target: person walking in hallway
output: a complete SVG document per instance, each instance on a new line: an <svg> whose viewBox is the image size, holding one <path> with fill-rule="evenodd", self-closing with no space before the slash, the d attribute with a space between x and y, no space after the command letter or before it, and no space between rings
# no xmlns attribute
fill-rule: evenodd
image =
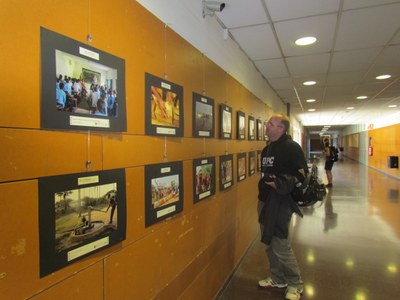
<svg viewBox="0 0 400 300"><path fill-rule="evenodd" d="M334 162L333 157L332 149L329 143L329 141L328 139L324 139L324 146L325 164L324 169L325 169L328 182L329 183L325 186L329 188L333 187L333 181L332 170Z"/></svg>
<svg viewBox="0 0 400 300"><path fill-rule="evenodd" d="M290 127L290 121L286 116L278 114L272 116L267 124L266 133L269 138L270 143L263 150L261 156L262 177L258 184L259 190L259 201L258 206L260 229L261 227L261 242L267 245L267 253L270 269L270 277L263 279L258 282L259 287L264 288L286 288L285 298L291 300L296 300L300 299L303 288L303 283L297 261L295 257L288 239L289 229L289 224L293 213L303 216L297 204L292 198L290 193L297 182L304 180L305 174L308 170L304 153L301 148L287 133Z"/></svg>

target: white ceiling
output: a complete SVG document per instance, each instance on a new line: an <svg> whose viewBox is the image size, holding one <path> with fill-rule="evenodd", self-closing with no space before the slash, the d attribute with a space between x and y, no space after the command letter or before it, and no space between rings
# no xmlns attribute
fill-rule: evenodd
<svg viewBox="0 0 400 300"><path fill-rule="evenodd" d="M400 120L400 33L400 1L388 0L225 0L226 7L215 15L222 27L228 30L230 36L246 54L273 89L285 103L290 103L291 111L306 127L316 126L318 130L324 125L336 125L369 124L373 120L397 113ZM314 36L319 40L311 46L299 47L294 44L295 39L304 36ZM375 80L376 75L391 74L392 78L381 81ZM313 86L303 86L303 81L313 80L318 83ZM360 95L368 96L367 100L355 100ZM305 102L309 98L317 99L313 104ZM308 112L313 107L316 112ZM396 104L396 108L387 107Z"/></svg>

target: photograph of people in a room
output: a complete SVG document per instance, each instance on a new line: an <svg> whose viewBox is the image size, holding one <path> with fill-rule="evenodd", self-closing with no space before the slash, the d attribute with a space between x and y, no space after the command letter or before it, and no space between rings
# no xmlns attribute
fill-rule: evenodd
<svg viewBox="0 0 400 300"><path fill-rule="evenodd" d="M118 226L117 205L117 183L112 183L83 188L57 192L54 194L55 206L55 242L56 252L60 252L85 242L85 240L106 235L116 230Z"/></svg>
<svg viewBox="0 0 400 300"><path fill-rule="evenodd" d="M205 193L209 193L212 190L213 186L213 172L214 164L206 164L204 165L196 166L196 195L200 195Z"/></svg>
<svg viewBox="0 0 400 300"><path fill-rule="evenodd" d="M231 182L233 178L233 162L230 158L229 160L222 161L220 165L220 176L221 184L225 184Z"/></svg>
<svg viewBox="0 0 400 300"><path fill-rule="evenodd" d="M87 115L93 115L118 117L118 94L116 80L117 82L117 70L84 58L58 50L56 50L56 71L55 78L56 82L55 97L55 102L57 110Z"/></svg>
<svg viewBox="0 0 400 300"><path fill-rule="evenodd" d="M177 94L172 91L162 88L151 86L151 125L158 125L179 128L180 124L180 112L179 110L180 100Z"/></svg>
<svg viewBox="0 0 400 300"><path fill-rule="evenodd" d="M196 102L196 113L195 118L196 116L195 129L198 131L211 131L213 128L213 107L214 106L197 101Z"/></svg>
<svg viewBox="0 0 400 300"><path fill-rule="evenodd" d="M161 177L151 179L151 189L152 205L154 209L174 203L179 201L179 175L177 174Z"/></svg>

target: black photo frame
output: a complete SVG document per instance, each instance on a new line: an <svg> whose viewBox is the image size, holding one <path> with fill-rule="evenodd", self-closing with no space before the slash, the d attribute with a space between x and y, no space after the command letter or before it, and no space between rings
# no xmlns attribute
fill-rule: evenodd
<svg viewBox="0 0 400 300"><path fill-rule="evenodd" d="M214 138L214 99L201 95L197 93L193 92L193 136L195 137Z"/></svg>
<svg viewBox="0 0 400 300"><path fill-rule="evenodd" d="M256 155L255 151L250 151L249 154L249 176L251 176L255 174L256 170L256 166L257 164L256 159Z"/></svg>
<svg viewBox="0 0 400 300"><path fill-rule="evenodd" d="M119 132L126 131L126 107L125 84L125 60L80 42L41 27L40 31L41 53L41 128L59 129L112 131Z"/></svg>
<svg viewBox="0 0 400 300"><path fill-rule="evenodd" d="M201 158L193 160L193 178L194 180L193 185L194 203L196 203L211 196L215 194L215 157L208 157L206 158Z"/></svg>
<svg viewBox="0 0 400 300"><path fill-rule="evenodd" d="M183 179L182 164L181 160L176 162L172 162L150 165L145 165L145 226L148 227L152 225L176 214L183 210Z"/></svg>
<svg viewBox="0 0 400 300"><path fill-rule="evenodd" d="M233 186L234 185L233 174L233 155L231 154L226 154L228 155L223 155L219 157L219 176L220 182L219 186L221 191L225 190Z"/></svg>
<svg viewBox="0 0 400 300"><path fill-rule="evenodd" d="M220 107L220 138L223 139L232 139L232 108L229 106L225 104L221 104Z"/></svg>
<svg viewBox="0 0 400 300"><path fill-rule="evenodd" d="M263 139L263 123L261 119L257 119L256 121L257 135L257 139L258 141L262 141Z"/></svg>
<svg viewBox="0 0 400 300"><path fill-rule="evenodd" d="M114 245L126 239L126 195L125 172L124 168L112 170L45 177L38 179L39 195L39 227L40 277L43 277L92 254Z"/></svg>
<svg viewBox="0 0 400 300"><path fill-rule="evenodd" d="M264 121L263 124L263 133L264 141L267 141L268 140L267 131L268 121Z"/></svg>
<svg viewBox="0 0 400 300"><path fill-rule="evenodd" d="M246 117L244 112L240 111L238 111L237 114L237 139L240 140L245 140L246 126Z"/></svg>
<svg viewBox="0 0 400 300"><path fill-rule="evenodd" d="M145 72L145 129L146 135L160 136L171 136L182 137L184 133L183 94L183 87L179 85Z"/></svg>
<svg viewBox="0 0 400 300"><path fill-rule="evenodd" d="M245 152L243 153L238 153L237 156L237 181L239 182L245 179L246 179L247 174L246 173L247 169L246 165L247 165L246 157L246 153Z"/></svg>
<svg viewBox="0 0 400 300"><path fill-rule="evenodd" d="M248 118L248 139L251 140L255 140L256 127L255 122L255 118L253 116L249 115Z"/></svg>

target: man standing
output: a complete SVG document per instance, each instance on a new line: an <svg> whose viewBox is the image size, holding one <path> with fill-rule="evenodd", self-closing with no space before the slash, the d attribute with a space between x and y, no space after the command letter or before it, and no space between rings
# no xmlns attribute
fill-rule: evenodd
<svg viewBox="0 0 400 300"><path fill-rule="evenodd" d="M269 261L271 275L266 279L260 280L258 283L261 288L286 288L285 299L296 300L300 299L303 289L303 285L298 264L288 240L289 224L293 211L302 217L301 211L292 198L290 193L296 184L300 181L304 180L304 174L308 169L304 154L301 148L287 133L290 126L290 121L286 116L278 114L272 116L267 124L266 133L269 138L269 144L263 150L261 155L262 163L262 178L259 183L259 203L258 207L261 232L261 241L267 245L267 254Z"/></svg>
<svg viewBox="0 0 400 300"><path fill-rule="evenodd" d="M325 186L329 188L333 187L333 179L332 170L334 162L333 157L334 154L333 153L332 147L330 146L329 141L330 140L326 139L324 141L324 146L325 164L324 169L325 169L328 182L329 183Z"/></svg>

